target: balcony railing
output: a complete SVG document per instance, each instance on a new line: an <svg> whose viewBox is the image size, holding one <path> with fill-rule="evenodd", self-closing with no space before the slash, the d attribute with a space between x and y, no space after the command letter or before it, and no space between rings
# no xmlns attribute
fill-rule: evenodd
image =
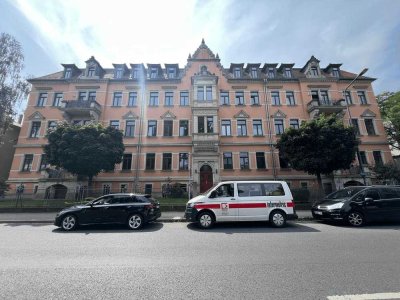
<svg viewBox="0 0 400 300"><path fill-rule="evenodd" d="M346 107L341 99L332 101L333 100L312 99L307 105L307 111L311 114L315 114L317 115L321 113L338 113L344 110Z"/></svg>
<svg viewBox="0 0 400 300"><path fill-rule="evenodd" d="M69 117L71 119L77 117L90 117L95 120L98 119L101 113L102 109L101 105L97 102L92 100L93 101L87 100L89 101L77 100L63 100L61 107L60 105L60 110L64 111L68 120Z"/></svg>

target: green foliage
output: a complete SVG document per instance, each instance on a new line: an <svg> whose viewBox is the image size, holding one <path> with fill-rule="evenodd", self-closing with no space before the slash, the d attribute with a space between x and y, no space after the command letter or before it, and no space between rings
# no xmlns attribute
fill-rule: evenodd
<svg viewBox="0 0 400 300"><path fill-rule="evenodd" d="M18 41L12 36L5 33L1 33L0 38L0 142L8 127L11 125L16 114L16 105L28 95L30 84L22 78L20 73L22 73L24 57L22 52L22 48Z"/></svg>
<svg viewBox="0 0 400 300"><path fill-rule="evenodd" d="M396 149L400 149L400 92L392 93L387 92L377 96L378 103L381 111L382 116L384 120L384 125L388 138L388 140L391 146Z"/></svg>
<svg viewBox="0 0 400 300"><path fill-rule="evenodd" d="M390 163L388 164L378 164L372 169L375 173L377 180L378 180L383 184L389 183L390 184L396 184L400 183L400 166L394 163Z"/></svg>
<svg viewBox="0 0 400 300"><path fill-rule="evenodd" d="M47 137L49 143L44 146L44 151L50 164L64 169L73 174L84 176L88 176L90 182L92 177L103 171L109 171L114 170L115 164L120 163L124 152L123 137L122 132L112 127L104 127L99 124L91 124L83 126L70 125L65 123L58 125L54 131L48 133Z"/></svg>
<svg viewBox="0 0 400 300"><path fill-rule="evenodd" d="M308 189L304 188L299 188L297 189L291 189L292 194L295 202L309 202L310 196L310 192Z"/></svg>
<svg viewBox="0 0 400 300"><path fill-rule="evenodd" d="M5 180L1 179L0 180L0 196L3 196L5 192L9 190L9 185L5 183Z"/></svg>
<svg viewBox="0 0 400 300"><path fill-rule="evenodd" d="M289 162L294 169L303 171L320 177L320 174L328 174L336 170L343 169L348 169L355 158L355 153L358 142L352 127L344 127L342 120L338 120L333 117L327 117L321 116L320 118L303 123L299 129L290 128L284 132L277 144L281 156Z"/></svg>

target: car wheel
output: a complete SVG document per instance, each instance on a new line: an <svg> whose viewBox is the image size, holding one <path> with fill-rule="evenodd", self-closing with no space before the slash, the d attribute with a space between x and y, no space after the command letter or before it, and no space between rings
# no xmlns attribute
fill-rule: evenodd
<svg viewBox="0 0 400 300"><path fill-rule="evenodd" d="M61 224L61 228L66 231L70 231L74 230L77 226L77 218L73 215L67 215L62 219Z"/></svg>
<svg viewBox="0 0 400 300"><path fill-rule="evenodd" d="M210 228L215 224L214 217L211 212L205 211L207 212L204 212L200 213L197 219L198 221L198 226L203 229L208 229Z"/></svg>
<svg viewBox="0 0 400 300"><path fill-rule="evenodd" d="M358 227L362 226L364 223L364 217L361 213L354 211L355 212L350 212L347 217L347 220L349 224L353 226Z"/></svg>
<svg viewBox="0 0 400 300"><path fill-rule="evenodd" d="M270 215L270 216L269 220L272 226L280 228L280 227L284 227L286 224L286 215L284 212L280 211L273 211Z"/></svg>
<svg viewBox="0 0 400 300"><path fill-rule="evenodd" d="M133 230L135 230L139 229L143 226L144 220L143 222L143 217L139 214L132 214L128 219L128 227Z"/></svg>

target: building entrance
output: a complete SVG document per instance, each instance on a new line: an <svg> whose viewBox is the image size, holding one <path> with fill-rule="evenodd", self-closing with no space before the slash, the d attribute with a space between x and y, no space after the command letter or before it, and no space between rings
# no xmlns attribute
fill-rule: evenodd
<svg viewBox="0 0 400 300"><path fill-rule="evenodd" d="M200 193L202 193L206 191L212 187L213 185L213 179L212 168L208 165L203 165L200 169Z"/></svg>

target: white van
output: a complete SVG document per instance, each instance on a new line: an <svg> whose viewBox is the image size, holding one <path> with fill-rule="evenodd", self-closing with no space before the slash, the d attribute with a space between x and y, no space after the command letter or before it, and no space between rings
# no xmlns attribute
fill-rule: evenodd
<svg viewBox="0 0 400 300"><path fill-rule="evenodd" d="M226 181L218 184L205 193L189 200L186 207L185 216L186 220L193 222L197 222L200 227L204 229L210 228L215 222L244 221L269 221L274 227L284 227L287 220L298 219L294 209L293 197L287 183L283 181Z"/></svg>

